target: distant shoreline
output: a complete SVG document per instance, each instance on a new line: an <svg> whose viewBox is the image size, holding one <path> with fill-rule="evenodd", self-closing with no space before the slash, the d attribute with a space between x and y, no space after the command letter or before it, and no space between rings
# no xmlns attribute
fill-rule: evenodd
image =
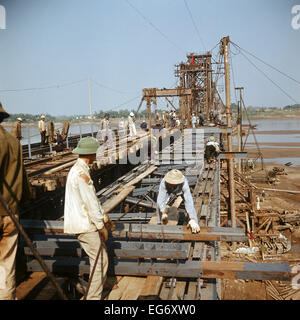
<svg viewBox="0 0 300 320"><path fill-rule="evenodd" d="M270 115L268 116L249 116L250 121L251 120L300 120L300 115L289 115L282 117L284 116L274 116ZM90 125L91 123L90 121L76 122L69 121L70 125L80 125L78 124L85 125ZM25 122L21 125L25 127L29 126L32 127L37 126L38 122L29 122L27 123ZM2 125L4 127L10 128L15 125L15 122L3 122ZM93 121L93 125L101 124L100 123L101 119L98 119ZM54 122L55 126L62 126L64 122L58 121L60 122ZM116 122L120 120L120 118L111 118L112 123ZM243 119L246 120L246 118Z"/></svg>

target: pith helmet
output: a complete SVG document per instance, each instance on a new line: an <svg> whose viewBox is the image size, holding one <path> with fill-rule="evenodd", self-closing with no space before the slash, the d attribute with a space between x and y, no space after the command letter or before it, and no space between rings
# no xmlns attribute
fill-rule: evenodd
<svg viewBox="0 0 300 320"><path fill-rule="evenodd" d="M215 137L213 136L212 135L209 139L209 141L215 141Z"/></svg>
<svg viewBox="0 0 300 320"><path fill-rule="evenodd" d="M9 115L4 109L0 101L0 113L2 113L2 118L5 119L3 118L8 118L9 116Z"/></svg>
<svg viewBox="0 0 300 320"><path fill-rule="evenodd" d="M165 177L165 181L170 184L176 184L174 185L180 184L184 182L184 177L181 171L175 169L168 172Z"/></svg>
<svg viewBox="0 0 300 320"><path fill-rule="evenodd" d="M23 121L22 118L18 117L20 118L17 118L17 120L22 122Z"/></svg>
<svg viewBox="0 0 300 320"><path fill-rule="evenodd" d="M96 154L97 150L98 149L100 145L98 141L94 138L89 136L89 137L82 138L78 143L76 148L72 151L72 153L77 154L85 154L87 155L92 154Z"/></svg>
<svg viewBox="0 0 300 320"><path fill-rule="evenodd" d="M130 116L133 117L134 117L134 113L132 112L130 112Z"/></svg>

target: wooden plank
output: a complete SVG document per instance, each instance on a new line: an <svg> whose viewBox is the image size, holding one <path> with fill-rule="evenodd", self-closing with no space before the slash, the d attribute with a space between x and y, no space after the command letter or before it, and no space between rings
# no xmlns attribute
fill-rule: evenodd
<svg viewBox="0 0 300 320"><path fill-rule="evenodd" d="M144 299L147 297L151 297L158 296L163 282L163 277L159 276L148 276L140 293L139 299Z"/></svg>
<svg viewBox="0 0 300 320"><path fill-rule="evenodd" d="M121 189L126 188L134 185L138 183L142 180L147 176L151 174L151 173L157 169L157 166L151 165L153 166L151 166L144 172L137 177L132 180L123 187L119 189L123 190Z"/></svg>
<svg viewBox="0 0 300 320"><path fill-rule="evenodd" d="M132 277L126 276L128 277L122 277L118 283L118 288L115 288L117 289L111 291L107 298L107 300L136 300L138 297L140 293L145 282L145 278Z"/></svg>
<svg viewBox="0 0 300 320"><path fill-rule="evenodd" d="M47 274L44 272L33 272L29 275L28 279L25 280L18 285L16 289L16 296L18 300L22 300L26 298L31 291L41 282L47 277Z"/></svg>
<svg viewBox="0 0 300 320"><path fill-rule="evenodd" d="M135 188L134 186L128 186L130 187L123 188L121 192L115 196L106 201L102 204L102 207L104 211L104 213L108 213L114 208L128 196Z"/></svg>
<svg viewBox="0 0 300 320"><path fill-rule="evenodd" d="M170 300L182 300L182 299L184 295L185 290L187 283L186 281L176 281L176 284L171 297Z"/></svg>
<svg viewBox="0 0 300 320"><path fill-rule="evenodd" d="M26 299L31 300L53 300L57 295L57 290L54 286L52 282L47 278L45 278L40 282L39 282L37 286L27 295ZM61 277L56 279L60 287L63 287L67 280L67 278L63 278Z"/></svg>

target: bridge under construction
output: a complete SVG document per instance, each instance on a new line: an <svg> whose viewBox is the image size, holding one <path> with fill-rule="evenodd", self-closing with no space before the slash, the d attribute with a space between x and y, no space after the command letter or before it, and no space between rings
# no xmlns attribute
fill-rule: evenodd
<svg viewBox="0 0 300 320"><path fill-rule="evenodd" d="M254 194L257 188L244 175L247 154L243 148L243 137L254 128L242 125L241 110L243 106L243 100L241 95L237 119L233 119L230 97L229 37L223 37L219 44L220 61L215 62L210 51L204 54L187 53L187 60L175 66L175 76L180 80L177 88L143 88L137 114L145 104L148 111L148 132L139 131L134 139L128 139L127 135L117 138L114 150L105 150L91 172L98 198L104 210L116 225L107 242L107 249L109 257L108 283L104 293L104 299L112 300L151 299L204 300L217 300L222 298L222 279L291 281L291 268L288 262L231 261L222 259L223 246L233 249L243 246L253 249L255 241L267 236L277 239L280 234L273 228L271 234L266 227L264 233L259 232L269 223L256 210ZM22 299L59 299L63 297L57 286L70 299L80 299L86 292L90 269L89 260L76 237L63 234L63 220L64 192L68 172L78 157L71 152L83 135L75 135L68 138L68 147L54 154L49 146L41 148L39 144L23 146L24 162L35 197L30 206L24 208L21 224L27 237L21 236L18 257L21 274L31 274L29 289L23 291ZM174 201L178 213L164 225L157 225L157 198L160 180L172 169L179 169L188 180L201 229L200 233L194 235L187 227L187 217L181 196ZM153 113L156 109L157 99L164 99L177 114L180 123L174 127L166 126L157 137L159 144L159 151L153 158L141 157L151 135L155 134L153 127ZM204 158L205 143L210 136L214 136L217 142L223 147L215 161L209 162ZM192 115L202 113L207 120L204 126L193 127ZM225 78L225 101L223 102L216 83L221 73ZM233 137L237 137L237 144L234 148ZM96 136L96 131L86 135ZM19 287L20 293L23 285L21 281ZM43 286L38 286L43 282L47 283Z"/></svg>

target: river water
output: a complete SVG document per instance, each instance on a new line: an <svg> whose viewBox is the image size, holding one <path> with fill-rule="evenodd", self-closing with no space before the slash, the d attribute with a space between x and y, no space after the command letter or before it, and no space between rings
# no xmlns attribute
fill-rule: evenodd
<svg viewBox="0 0 300 320"><path fill-rule="evenodd" d="M299 146L285 146L285 143L296 143L300 144L300 133L294 133L293 131L300 130L300 119L266 119L262 120L251 120L251 124L256 126L256 131L273 131L274 135L269 133L265 134L259 133L255 135L258 142L261 148L272 148L281 149L279 148L292 149L299 148ZM23 138L21 142L23 144L28 144L28 136L30 136L30 142L33 143L40 142L40 135L37 126L30 126L23 125L22 132ZM83 133L90 133L91 131L98 132L99 124L95 122L88 124L70 124L69 134L71 135ZM284 157L280 157L271 159L264 159L268 162L270 161L280 164L291 162L295 165L300 165L300 158L289 157L288 154ZM246 148L255 148L255 140L252 134L248 136ZM291 131L284 134L275 134L276 131ZM60 129L61 132L62 124L58 125L55 125L55 129ZM276 143L276 146L271 146L267 143ZM236 143L236 137L234 137L233 142ZM116 126L116 123L112 124ZM245 122L244 124L249 124Z"/></svg>
<svg viewBox="0 0 300 320"><path fill-rule="evenodd" d="M261 149L266 149L270 148L275 149L283 149L294 150L300 148L300 119L268 119L266 120L251 120L251 124L256 126L256 131L267 131L274 132L274 134L268 133L265 134L261 133L255 133L256 139ZM280 164L284 164L291 161L295 165L300 166L300 157L289 157L288 151L284 157L273 158L269 159L268 158L263 160L267 162L272 162ZM255 140L253 135L248 136L246 148L255 148ZM299 145L297 146L286 146L285 143L294 143ZM276 131L285 131L285 133L276 134ZM276 143L276 146L268 145L268 143Z"/></svg>

